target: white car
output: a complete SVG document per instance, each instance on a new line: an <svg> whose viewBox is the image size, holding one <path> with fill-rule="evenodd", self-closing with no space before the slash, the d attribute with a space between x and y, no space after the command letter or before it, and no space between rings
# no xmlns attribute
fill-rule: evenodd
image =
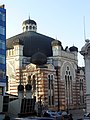
<svg viewBox="0 0 90 120"><path fill-rule="evenodd" d="M12 120L53 120L53 118L43 117L27 117L23 118L15 118Z"/></svg>

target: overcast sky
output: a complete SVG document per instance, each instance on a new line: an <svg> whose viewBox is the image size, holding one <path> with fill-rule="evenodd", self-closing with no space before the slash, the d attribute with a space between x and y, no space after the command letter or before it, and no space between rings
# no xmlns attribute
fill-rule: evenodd
<svg viewBox="0 0 90 120"><path fill-rule="evenodd" d="M74 46L78 47L79 51L80 51L82 46L85 44L84 33L84 15L85 17L85 30L86 38L90 39L90 0L0 0L0 4L5 4L6 11L7 15L6 20L6 37L8 38L20 33L22 33L22 22L30 17L32 19L36 21L37 23L37 32L51 37L56 39L56 38L61 41L64 48L67 46L70 47L74 45ZM79 53L78 58L78 64L81 66L85 65L84 64L83 55L82 57Z"/></svg>

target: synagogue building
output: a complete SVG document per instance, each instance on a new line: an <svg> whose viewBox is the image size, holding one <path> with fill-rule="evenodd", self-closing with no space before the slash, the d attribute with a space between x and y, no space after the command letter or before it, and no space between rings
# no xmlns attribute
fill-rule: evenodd
<svg viewBox="0 0 90 120"><path fill-rule="evenodd" d="M37 32L37 23L29 18L30 19L23 21L22 26L23 32L19 34L7 39L6 44L6 64L7 66L6 73L8 77L7 93L14 95L18 95L18 86L21 85L24 91L23 96L26 96L26 89L29 89L28 85L30 84L32 87L31 94L32 92L32 97L35 98L35 99L37 103L40 99L41 100L41 104L46 108L44 109L50 108L48 109L60 110L77 108L84 107L86 102L86 96L85 98L86 89L86 85L84 67L79 67L78 64L78 47L74 46L63 48L62 43L61 41L48 36Z"/></svg>

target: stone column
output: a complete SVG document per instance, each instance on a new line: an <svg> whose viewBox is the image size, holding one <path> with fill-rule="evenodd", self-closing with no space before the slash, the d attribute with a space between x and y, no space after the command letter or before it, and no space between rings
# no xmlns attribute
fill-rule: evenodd
<svg viewBox="0 0 90 120"><path fill-rule="evenodd" d="M86 106L87 110L86 110L89 114L90 112L90 55L89 54L85 56L85 71L86 85Z"/></svg>

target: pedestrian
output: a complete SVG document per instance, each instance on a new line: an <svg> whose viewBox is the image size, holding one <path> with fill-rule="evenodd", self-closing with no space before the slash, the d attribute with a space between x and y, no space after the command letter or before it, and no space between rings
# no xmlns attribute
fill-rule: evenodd
<svg viewBox="0 0 90 120"><path fill-rule="evenodd" d="M62 114L61 119L62 120L64 120L64 116Z"/></svg>
<svg viewBox="0 0 90 120"><path fill-rule="evenodd" d="M10 120L10 118L8 114L9 113L6 113L4 119L2 120Z"/></svg>
<svg viewBox="0 0 90 120"><path fill-rule="evenodd" d="M70 114L68 118L68 120L73 120L72 114Z"/></svg>
<svg viewBox="0 0 90 120"><path fill-rule="evenodd" d="M45 117L50 117L50 114L45 111L44 115L42 116Z"/></svg>

